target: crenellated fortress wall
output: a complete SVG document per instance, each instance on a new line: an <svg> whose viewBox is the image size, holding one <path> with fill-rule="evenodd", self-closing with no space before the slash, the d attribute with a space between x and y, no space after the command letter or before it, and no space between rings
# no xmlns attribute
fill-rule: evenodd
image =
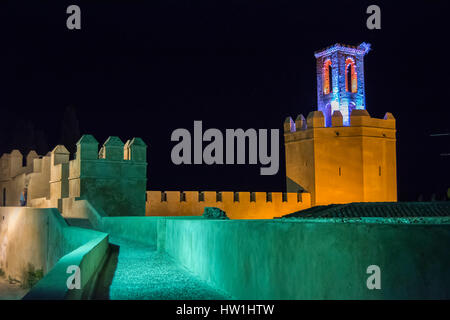
<svg viewBox="0 0 450 320"><path fill-rule="evenodd" d="M77 154L75 159L69 162L68 197L74 199L88 199L95 208L106 215L113 216L145 216L145 201L147 166L146 158L147 146L140 138L134 138L125 144L119 138L114 136L107 139L99 151L97 139L90 135L83 135L77 145Z"/></svg>
<svg viewBox="0 0 450 320"><path fill-rule="evenodd" d="M300 190L308 190L311 194L312 205L325 205L333 203L397 201L396 160L396 132L395 119L391 113L386 113L383 119L372 118L366 110L354 109L351 114L349 127L344 125L342 114L338 111L334 111L331 121L331 126L326 126L324 116L321 111L310 112L306 120L302 114L298 116L294 122L291 117L287 117L284 123L286 160L287 192L294 192Z"/></svg>
<svg viewBox="0 0 450 320"><path fill-rule="evenodd" d="M74 160L69 160L70 156L69 151L62 145L58 145L45 156L39 156L33 151L28 154L25 167L22 164L23 158L19 151L15 150L10 154L4 154L0 160L0 190L5 190L5 205L10 206L19 206L20 195L25 186L28 190L28 207L57 208L67 217L86 218L75 203L76 200L87 200L103 216L201 216L205 207L218 207L225 211L231 219L269 219L311 207L310 194L305 192L296 192L290 193L270 192L160 191L146 191L147 164L146 159L147 145L139 138L133 138L124 144L118 137L110 136L99 149L99 142L91 135L83 135L77 143L77 150Z"/></svg>
<svg viewBox="0 0 450 320"><path fill-rule="evenodd" d="M0 158L0 194L3 205L18 206L20 194L24 187L28 187L28 205L35 207L55 207L65 214L74 214L74 201L81 199L87 200L102 216L201 216L205 207L219 207L232 219L270 219L318 205L338 203L396 201L396 141L395 118L388 112L383 119L372 118L366 110L354 109L351 114L349 127L344 124L342 114L334 110L330 126L326 126L322 111L312 111L306 119L300 114L294 122L289 116L284 122L285 136L287 193L276 192L146 191L147 176L146 145L140 138L134 138L124 143L116 136L109 137L99 149L99 142L91 135L83 135L77 144L77 151L74 160L69 161L69 153L64 146L58 145L46 156L40 157L33 151L27 155L26 165L22 165L22 155L16 150Z"/></svg>
<svg viewBox="0 0 450 320"><path fill-rule="evenodd" d="M12 152L3 154L0 158L0 206L19 206L20 195L24 188L28 186L28 197L45 197L49 195L50 159L50 153L45 156L40 156L34 151L29 152L25 159L19 150L13 150Z"/></svg>
<svg viewBox="0 0 450 320"><path fill-rule="evenodd" d="M292 193L270 192L235 192L227 191L223 192L209 191L147 191L146 215L151 216L198 216L203 214L204 207L217 207L225 211L230 219L270 219L311 207L310 197L310 193Z"/></svg>
<svg viewBox="0 0 450 320"><path fill-rule="evenodd" d="M61 211L73 201L80 199L89 200L96 208L101 213L112 216L123 215L145 215L146 169L146 144L139 138L134 138L124 143L117 137L109 137L98 151L98 141L91 135L84 135L77 143L77 150L74 160L69 161L70 152L62 145L58 145L45 156L38 156L33 150L28 154L24 166L22 154L18 150L14 150L9 154L4 154L0 159L0 206L20 206L20 196L25 187L28 191L28 207L56 207Z"/></svg>
<svg viewBox="0 0 450 320"><path fill-rule="evenodd" d="M342 115L338 110L333 113L330 126L326 126L322 111L312 111L306 119L300 114L294 122L289 116L284 123L285 136L287 193L273 192L157 191L146 191L147 176L146 145L140 138L134 138L124 143L116 136L109 137L99 149L99 142L91 135L85 135L78 141L75 159L69 162L69 153L64 146L58 145L46 156L40 157L33 151L28 154L25 166L21 153L16 150L0 157L0 197L5 206L18 206L20 194L24 187L28 187L28 205L35 207L56 207L65 214L73 213L73 202L80 199L88 200L102 216L201 216L205 207L218 207L225 211L231 219L270 219L318 205L338 203L396 201L396 141L395 118L388 112L383 119L372 118L366 110L354 109L351 114L349 127L344 124Z"/></svg>

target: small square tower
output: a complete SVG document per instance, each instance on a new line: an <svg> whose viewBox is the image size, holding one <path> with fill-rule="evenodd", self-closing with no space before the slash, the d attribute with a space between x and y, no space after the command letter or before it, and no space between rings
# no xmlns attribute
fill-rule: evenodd
<svg viewBox="0 0 450 320"><path fill-rule="evenodd" d="M345 45L337 43L315 53L317 70L317 84L318 110L324 114L325 122L325 127L330 127L332 118L334 111L340 111L343 117L343 124L347 127L350 123L350 116L353 109L366 109L365 102L364 77L364 57L370 49L370 45L366 43L362 43L358 46Z"/></svg>

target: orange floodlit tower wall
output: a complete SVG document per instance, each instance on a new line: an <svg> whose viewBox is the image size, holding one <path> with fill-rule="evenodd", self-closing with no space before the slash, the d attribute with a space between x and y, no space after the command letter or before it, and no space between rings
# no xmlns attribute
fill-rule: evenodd
<svg viewBox="0 0 450 320"><path fill-rule="evenodd" d="M387 112L383 119L372 118L365 108L365 104L357 104L364 96L364 88L357 87L364 84L362 65L362 56L368 51L349 46L337 45L322 51L330 57L316 53L316 58L321 61L318 65L318 89L325 94L319 94L319 100L325 95L346 91L346 100L336 100L330 117L321 110L310 112L306 120L302 114L294 120L288 116L284 122L286 162L286 176L287 192L305 191L311 193L311 205L325 205L335 203L397 201L396 162L396 136L395 117ZM358 81L353 83L348 79L355 71L342 68L329 69L330 61L356 61L355 70L359 70ZM331 91L329 86L323 87L331 79L335 79ZM349 113L343 115L341 110L345 109ZM339 59L334 59L332 55L337 55Z"/></svg>

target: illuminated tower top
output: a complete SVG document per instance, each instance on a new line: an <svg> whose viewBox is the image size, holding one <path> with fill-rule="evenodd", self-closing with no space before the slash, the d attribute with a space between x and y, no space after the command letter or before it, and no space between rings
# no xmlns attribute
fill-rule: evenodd
<svg viewBox="0 0 450 320"><path fill-rule="evenodd" d="M368 53L370 49L370 44L362 43L356 47L338 43L319 51L315 52L317 71L317 80L318 110L323 112L325 119L325 124L327 127L331 126L331 117L334 111L340 111L343 117L343 122L344 126L350 125L350 114L353 109L366 109L365 104L364 75L364 55Z"/></svg>

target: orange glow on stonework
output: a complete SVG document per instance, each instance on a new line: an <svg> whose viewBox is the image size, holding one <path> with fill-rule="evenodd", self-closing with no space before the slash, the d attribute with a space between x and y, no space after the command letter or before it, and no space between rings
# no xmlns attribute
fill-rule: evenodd
<svg viewBox="0 0 450 320"><path fill-rule="evenodd" d="M348 58L346 60L346 71L345 75L346 91L352 91L350 92L354 93L357 92L357 76L354 59ZM351 90L350 90L349 85L349 80L352 80L351 81ZM350 75L350 79L349 78Z"/></svg>
<svg viewBox="0 0 450 320"><path fill-rule="evenodd" d="M323 78L323 90L324 94L329 94L331 91L331 82L332 80L330 76L331 72L330 71L331 65L331 61L329 60L327 60L324 65Z"/></svg>

